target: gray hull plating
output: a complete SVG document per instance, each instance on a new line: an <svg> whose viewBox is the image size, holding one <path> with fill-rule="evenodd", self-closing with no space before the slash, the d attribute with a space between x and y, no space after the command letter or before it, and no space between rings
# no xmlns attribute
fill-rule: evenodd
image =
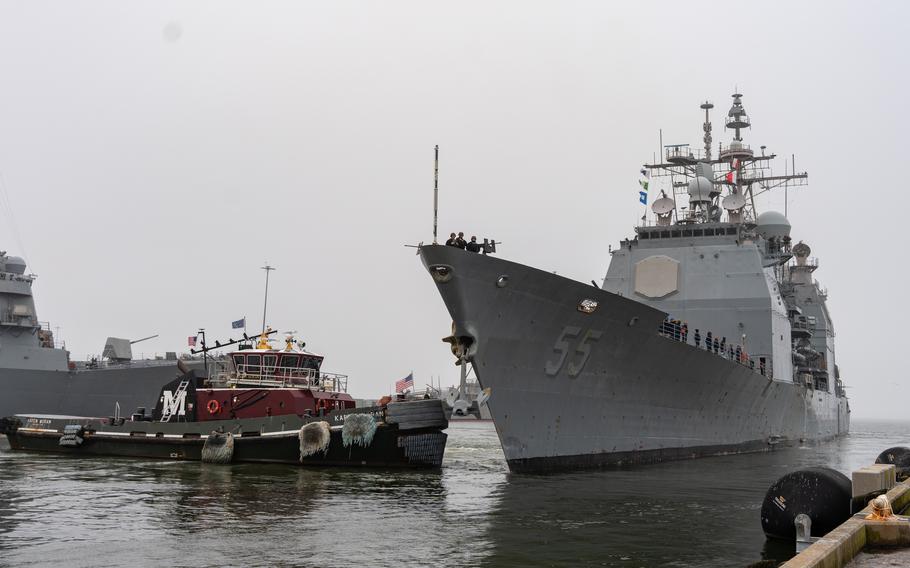
<svg viewBox="0 0 910 568"><path fill-rule="evenodd" d="M501 259L436 245L422 247L420 253L425 266L449 268L443 277L436 275L437 286L455 324L455 336L470 344L468 356L483 387L493 390L488 405L511 470L534 471L625 463L641 463L739 452L772 450L775 445L829 439L849 431L847 399L782 380L773 380L746 366L660 335L657 331L666 313L643 304L566 278ZM579 311L579 302L588 299L598 303L592 314Z"/></svg>
<svg viewBox="0 0 910 568"><path fill-rule="evenodd" d="M115 403L119 403L123 415L128 415L141 406L149 410L154 407L162 386L179 374L176 365L156 365L141 367L123 367L73 372L12 369L0 369L0 416L28 413L35 413L86 416L110 416L114 414Z"/></svg>

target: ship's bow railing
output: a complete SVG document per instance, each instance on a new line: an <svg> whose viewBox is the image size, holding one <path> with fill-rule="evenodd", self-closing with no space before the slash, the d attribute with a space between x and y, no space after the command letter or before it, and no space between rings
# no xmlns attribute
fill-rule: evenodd
<svg viewBox="0 0 910 568"><path fill-rule="evenodd" d="M258 386L274 388L308 388L336 392L347 392L348 382L348 376L342 374L323 372L314 369L295 367L269 367L246 365L240 365L235 371L222 372L217 374L214 382L232 387L237 386Z"/></svg>

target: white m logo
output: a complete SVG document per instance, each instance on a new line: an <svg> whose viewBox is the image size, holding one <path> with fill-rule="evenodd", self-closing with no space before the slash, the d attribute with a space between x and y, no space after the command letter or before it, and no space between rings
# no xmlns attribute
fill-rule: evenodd
<svg viewBox="0 0 910 568"><path fill-rule="evenodd" d="M186 413L186 391L178 391L177 396L169 390L165 390L163 393L163 403L162 414L165 416L173 415L184 416Z"/></svg>

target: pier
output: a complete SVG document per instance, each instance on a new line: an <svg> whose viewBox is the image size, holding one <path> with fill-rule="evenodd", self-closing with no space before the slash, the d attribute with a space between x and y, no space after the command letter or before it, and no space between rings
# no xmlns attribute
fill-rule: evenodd
<svg viewBox="0 0 910 568"><path fill-rule="evenodd" d="M867 520L868 516L873 512L870 504L823 537L818 539L780 568L866 568L882 566L910 566L910 520L905 516L895 516L893 520ZM895 465L876 465L863 468L853 473L854 497L880 492L888 488L886 495L895 515L905 515L910 509L910 479L895 483Z"/></svg>

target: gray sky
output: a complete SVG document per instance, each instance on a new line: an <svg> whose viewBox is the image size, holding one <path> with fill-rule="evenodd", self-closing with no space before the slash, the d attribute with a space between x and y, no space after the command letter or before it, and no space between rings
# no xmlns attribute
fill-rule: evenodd
<svg viewBox="0 0 910 568"><path fill-rule="evenodd" d="M626 3L584 2L5 2L0 2L0 172L22 244L3 209L0 248L26 256L39 279L35 289L39 319L51 321L77 358L100 352L106 336L162 335L136 351L185 350L187 336L203 325L213 338L230 336L230 322L245 315L253 329L261 324L264 261L274 264L269 310L271 326L299 331L311 349L326 354L325 370L348 373L355 396L378 396L413 369L419 388L435 375L452 384L458 376L445 343L450 318L409 244L432 239L432 145L441 145L440 233L458 230L503 241L501 256L586 281L603 278L609 259L606 247L629 235L641 212L637 199L638 167L656 152L661 127L665 143L701 143L701 101L710 99L725 113L737 87L754 124L745 141L789 157L810 174L810 186L789 192L793 237L807 241L822 264L816 275L828 289L838 340L837 356L856 416L907 417L908 386L906 367L908 245L900 196L908 116L901 103L906 95L910 5L902 2ZM731 138L715 121L715 142ZM781 195L768 204L783 208Z"/></svg>

